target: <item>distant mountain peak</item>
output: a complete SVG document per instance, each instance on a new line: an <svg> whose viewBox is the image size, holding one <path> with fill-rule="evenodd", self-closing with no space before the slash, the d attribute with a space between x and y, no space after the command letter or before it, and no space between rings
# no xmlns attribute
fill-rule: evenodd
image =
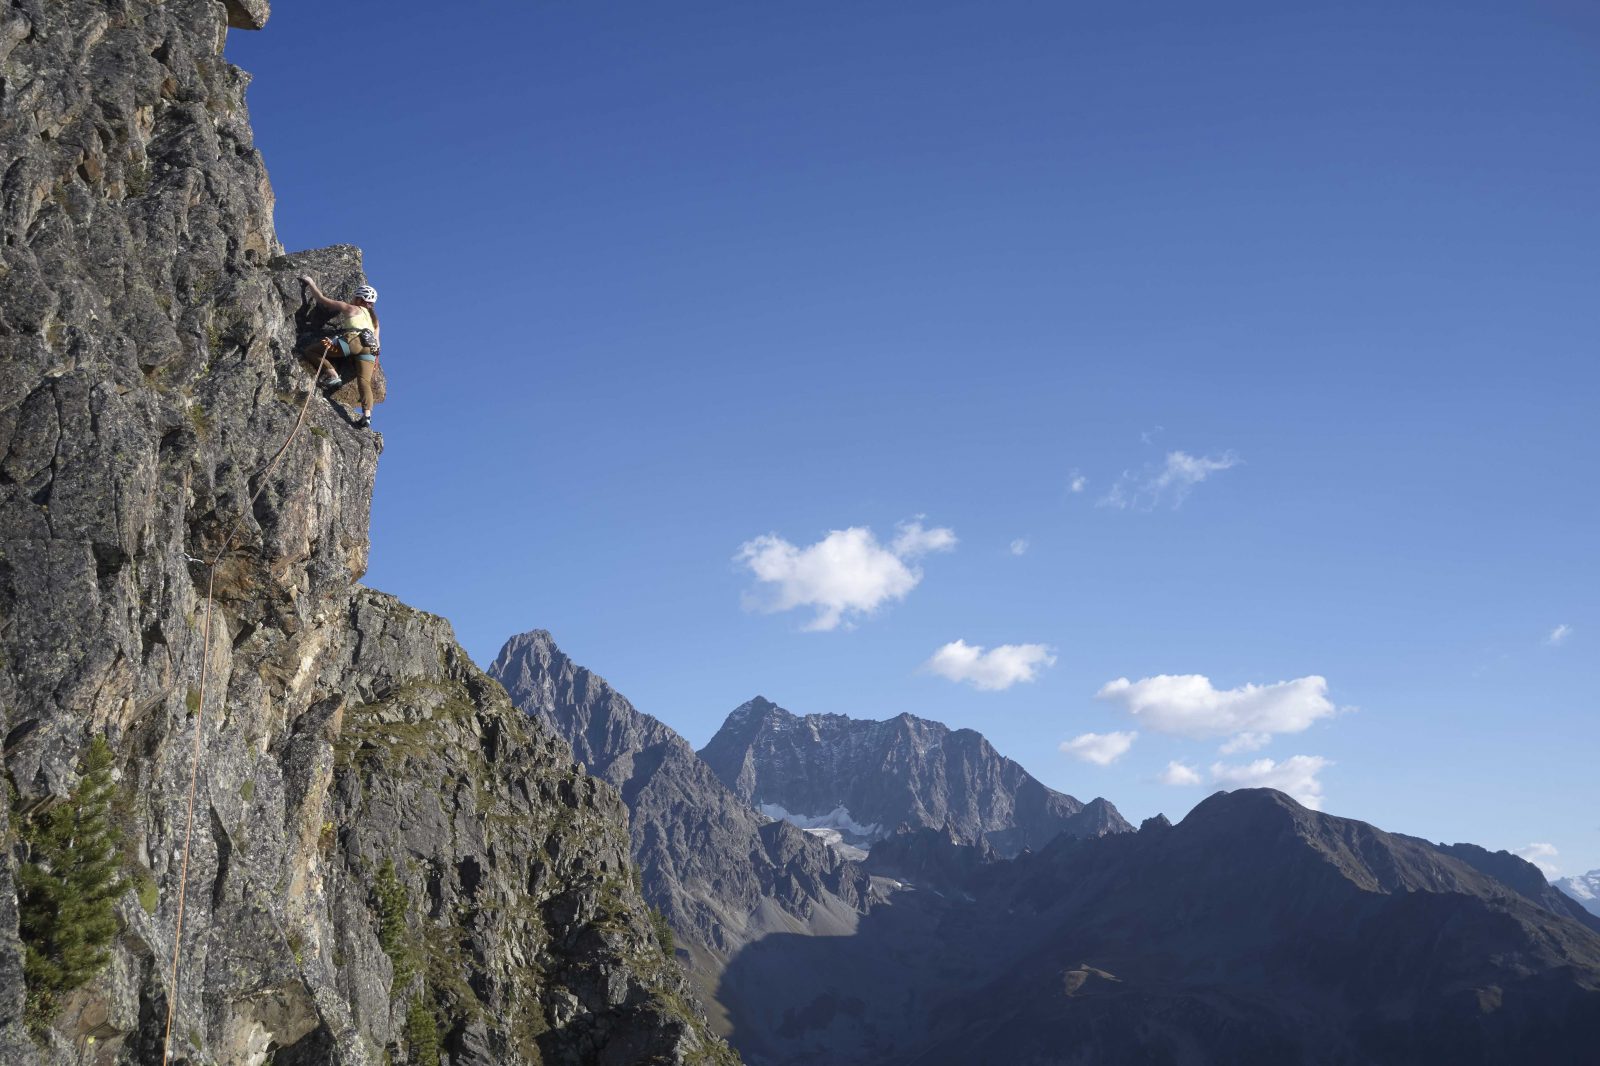
<svg viewBox="0 0 1600 1066"><path fill-rule="evenodd" d="M727 722L747 722L758 719L764 719L775 714L782 715L789 714L775 703L760 694L756 696L737 707L728 717Z"/></svg>
<svg viewBox="0 0 1600 1066"><path fill-rule="evenodd" d="M1172 829L1174 825L1165 814L1159 813L1151 817L1144 819L1137 830L1141 833L1150 832L1160 832Z"/></svg>
<svg viewBox="0 0 1600 1066"><path fill-rule="evenodd" d="M800 717L760 697L738 707L699 755L724 783L752 806L784 812L783 818L805 828L838 827L851 844L868 847L900 825L949 829L969 844L982 840L1003 855L1015 855L1027 846L1040 847L1060 833L1089 837L1132 830L1130 826L1105 799L1088 804L1044 786L1013 761L1000 755L980 733L903 712L884 720L858 719L840 714L813 714ZM865 838L851 828L865 826L873 831Z"/></svg>

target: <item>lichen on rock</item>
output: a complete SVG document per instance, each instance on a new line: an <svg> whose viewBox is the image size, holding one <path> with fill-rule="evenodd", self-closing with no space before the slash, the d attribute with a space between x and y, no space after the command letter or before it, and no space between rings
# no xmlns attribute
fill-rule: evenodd
<svg viewBox="0 0 1600 1066"><path fill-rule="evenodd" d="M23 1064L159 1062L170 1004L173 1063L404 1063L429 1055L425 1013L450 1064L716 1061L730 1054L685 1002L681 974L662 956L628 871L625 821L615 792L575 770L568 750L525 719L458 648L447 624L358 584L367 564L371 492L383 442L312 391L311 373L293 353L299 272L311 271L329 288L363 281L359 251L344 246L287 256L273 233L271 188L243 106L246 77L220 54L229 27L261 27L266 0L15 0L0 15L0 147L7 162L0 190L0 720L8 788L0 791L7 846L0 868L0 1062ZM30 1036L16 895L21 819L71 795L89 739L105 736L114 758L124 884L106 966L60 1001L47 1033ZM416 963L400 982L383 942L378 876L390 868ZM171 972L191 770L197 794L177 980ZM215 604L206 644L206 588L214 576ZM305 425L270 469L305 405Z"/></svg>

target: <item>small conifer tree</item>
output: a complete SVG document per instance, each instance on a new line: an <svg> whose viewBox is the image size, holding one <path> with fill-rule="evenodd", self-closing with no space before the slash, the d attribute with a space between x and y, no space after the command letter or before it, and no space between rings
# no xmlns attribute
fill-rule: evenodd
<svg viewBox="0 0 1600 1066"><path fill-rule="evenodd" d="M648 912L655 938L661 951L669 960L675 956L675 937L670 923L663 911L653 906L649 906Z"/></svg>
<svg viewBox="0 0 1600 1066"><path fill-rule="evenodd" d="M441 1040L436 1016L419 996L413 999L408 1009L406 1028L409 1061L414 1066L439 1066L441 1051Z"/></svg>
<svg viewBox="0 0 1600 1066"><path fill-rule="evenodd" d="M409 897L404 885L400 880L393 859L387 857L378 872L373 892L377 902L379 922L379 944L393 963L393 987L397 989L407 984L416 972L411 933L408 924Z"/></svg>
<svg viewBox="0 0 1600 1066"><path fill-rule="evenodd" d="M115 902L126 886L118 876L120 836L112 820L112 754L105 738L95 736L82 759L80 782L67 799L22 820L21 835L27 855L18 872L19 931L25 946L24 968L29 1022L36 1031L48 1026L59 1007L59 996L87 983L109 962L109 945L118 933Z"/></svg>

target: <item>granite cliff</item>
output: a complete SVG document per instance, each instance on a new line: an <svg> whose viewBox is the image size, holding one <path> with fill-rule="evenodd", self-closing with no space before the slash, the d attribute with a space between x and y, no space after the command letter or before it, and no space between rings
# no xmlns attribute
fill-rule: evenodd
<svg viewBox="0 0 1600 1066"><path fill-rule="evenodd" d="M222 58L228 28L261 28L267 0L11 0L0 16L0 628L0 722L8 787L0 793L0 1061L19 1064L160 1062L170 1005L173 1063L385 1063L670 1063L735 1061L686 999L687 984L658 943L629 862L625 810L615 790L577 770L567 745L537 728L459 649L447 624L358 584L367 562L369 509L382 438L357 431L318 397L276 467L270 461L294 429L311 377L291 355L297 273L313 272L331 292L362 281L360 254L347 246L288 257L274 236L271 188L243 106L247 77ZM30 893L62 872L45 855L43 825L70 825L95 737L109 744L115 931L87 983L39 994ZM200 751L179 966L171 972L193 755ZM206 590L215 558L215 602L206 645Z"/></svg>

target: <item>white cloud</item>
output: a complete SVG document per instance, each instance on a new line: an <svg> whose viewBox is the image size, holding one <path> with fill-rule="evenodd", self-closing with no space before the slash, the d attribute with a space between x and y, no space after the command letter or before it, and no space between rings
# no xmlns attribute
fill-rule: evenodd
<svg viewBox="0 0 1600 1066"><path fill-rule="evenodd" d="M924 529L919 521L899 524L895 540L885 549L866 526L831 531L820 541L802 549L773 533L743 543L735 559L769 587L763 595L746 593L746 607L771 613L802 607L815 608L816 615L804 628L813 631L832 630L854 615L869 615L886 603L903 599L922 580L923 572L908 561L931 551L951 550L957 541L953 532L946 528Z"/></svg>
<svg viewBox="0 0 1600 1066"><path fill-rule="evenodd" d="M1130 749L1137 736L1137 732L1114 732L1106 734L1085 733L1060 744L1060 750L1082 760L1103 766L1113 763Z"/></svg>
<svg viewBox="0 0 1600 1066"><path fill-rule="evenodd" d="M1324 799L1321 783L1316 776L1332 762L1322 757L1297 755L1279 762L1266 757L1244 765L1213 764L1210 769L1213 782L1228 788L1261 787L1272 788L1287 793L1309 809L1320 810Z"/></svg>
<svg viewBox="0 0 1600 1066"><path fill-rule="evenodd" d="M1271 743L1272 734L1264 732L1242 732L1235 736L1220 747L1220 753L1225 755L1259 750Z"/></svg>
<svg viewBox="0 0 1600 1066"><path fill-rule="evenodd" d="M1202 784L1202 778L1196 769L1176 760L1170 762L1158 779L1164 784L1174 786L1193 786Z"/></svg>
<svg viewBox="0 0 1600 1066"><path fill-rule="evenodd" d="M1336 708L1327 697L1326 679L1316 675L1268 685L1247 684L1230 690L1217 690L1204 675L1159 675L1134 682L1122 677L1103 686L1096 695L1099 699L1116 702L1151 729L1196 738L1235 736L1233 751L1249 750L1255 738L1243 739L1242 734L1300 733L1320 718L1335 714Z"/></svg>
<svg viewBox="0 0 1600 1066"><path fill-rule="evenodd" d="M1558 646L1562 644L1570 637L1572 630L1570 625L1564 623L1556 626L1548 635L1546 639L1546 643L1552 646Z"/></svg>
<svg viewBox="0 0 1600 1066"><path fill-rule="evenodd" d="M1009 550L1012 555L1019 556L1023 555L1028 551L1030 544L1027 538L1017 538L1010 543Z"/></svg>
<svg viewBox="0 0 1600 1066"><path fill-rule="evenodd" d="M1083 492L1086 488L1088 484L1088 479L1075 470L1069 475L1068 487L1069 491L1074 494Z"/></svg>
<svg viewBox="0 0 1600 1066"><path fill-rule="evenodd" d="M1099 505L1122 509L1151 510L1165 503L1175 509L1181 505L1196 485L1208 479L1211 475L1239 465L1241 460L1231 451L1215 456L1196 457L1180 450L1167 453L1163 463L1147 465L1142 471L1125 471L1105 497L1098 501Z"/></svg>
<svg viewBox="0 0 1600 1066"><path fill-rule="evenodd" d="M897 535L890 546L890 552L904 559L909 559L933 552L953 550L958 542L956 535L948 528L925 529L921 523L921 515L915 520L897 525Z"/></svg>
<svg viewBox="0 0 1600 1066"><path fill-rule="evenodd" d="M1055 656L1046 644L999 645L987 651L981 646L969 645L959 639L940 647L924 665L924 669L955 682L965 682L981 690L1004 690L1016 683L1033 681L1040 670L1054 664Z"/></svg>
<svg viewBox="0 0 1600 1066"><path fill-rule="evenodd" d="M1559 855L1558 849L1550 843L1534 842L1515 850L1514 853L1539 868L1547 878L1554 878L1561 870L1554 861Z"/></svg>

